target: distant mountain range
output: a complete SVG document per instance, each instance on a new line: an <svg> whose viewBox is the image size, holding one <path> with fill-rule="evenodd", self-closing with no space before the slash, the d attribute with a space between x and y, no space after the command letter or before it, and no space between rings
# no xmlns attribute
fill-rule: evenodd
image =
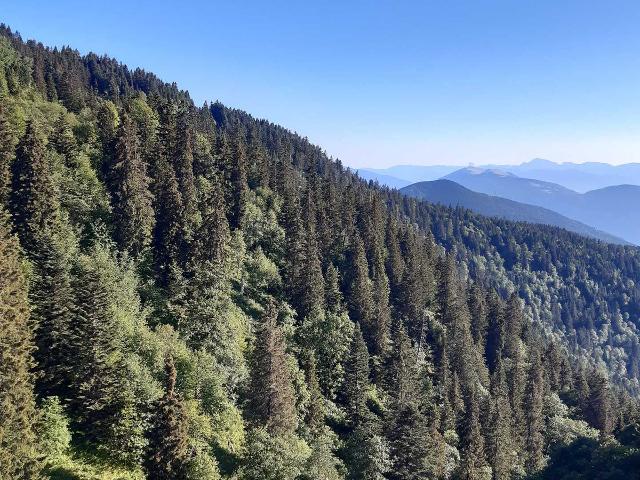
<svg viewBox="0 0 640 480"><path fill-rule="evenodd" d="M551 210L545 208L473 191L451 180L442 179L433 181L420 182L404 187L400 191L405 194L420 199L449 206L461 206L486 216L505 218L510 220L544 224L556 226L590 237L611 243L626 244L624 240L591 227L583 223L571 219Z"/></svg>
<svg viewBox="0 0 640 480"><path fill-rule="evenodd" d="M615 185L625 184L640 185L640 163L632 163L620 165L612 165L605 163L594 162L580 163L557 163L543 159L534 159L519 165L505 165L495 164L483 165L478 168L502 170L522 177L555 183L580 193ZM436 165L432 166L408 165L400 165L382 169L359 169L359 175L366 179L364 171L383 176L376 179L382 184L397 188L404 182L412 183L439 179L461 168L457 166Z"/></svg>
<svg viewBox="0 0 640 480"><path fill-rule="evenodd" d="M640 211L637 207L640 203L640 185L616 185L581 193L577 192L555 183L519 177L511 173L499 170L470 167L455 171L445 177L471 190L553 210L565 216L636 244L640 244Z"/></svg>
<svg viewBox="0 0 640 480"><path fill-rule="evenodd" d="M401 179L388 175L365 169L355 170L361 178L365 180L370 180L389 187L399 189L406 186L411 184L411 182L406 180Z"/></svg>

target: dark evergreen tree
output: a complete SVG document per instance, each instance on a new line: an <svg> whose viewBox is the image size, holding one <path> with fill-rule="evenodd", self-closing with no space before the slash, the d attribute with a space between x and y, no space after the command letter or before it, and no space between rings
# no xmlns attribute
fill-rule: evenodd
<svg viewBox="0 0 640 480"><path fill-rule="evenodd" d="M354 241L353 249L351 253L352 259L350 269L350 279L348 301L350 316L355 322L360 324L363 335L366 335L368 345L373 345L374 341L373 335L374 329L374 309L372 285L369 275L369 270L362 240L358 235Z"/></svg>
<svg viewBox="0 0 640 480"><path fill-rule="evenodd" d="M536 472L542 467L544 454L544 447L542 431L543 429L543 389L544 389L540 355L537 349L532 352L524 401L526 406L525 411L525 441L526 455L525 466L528 472L532 473Z"/></svg>
<svg viewBox="0 0 640 480"><path fill-rule="evenodd" d="M145 460L145 468L148 480L181 480L187 478L187 466L190 458L186 415L182 401L175 390L177 373L171 355L167 355L165 362L165 390L163 395L153 407L151 427L147 435L149 441L147 458Z"/></svg>
<svg viewBox="0 0 640 480"><path fill-rule="evenodd" d="M129 116L124 113L117 134L114 163L109 175L111 190L115 230L114 235L119 246L137 256L145 250L150 244L154 221L154 214L152 204L153 199L149 187L150 180L147 175L146 167L139 154L134 126Z"/></svg>
<svg viewBox="0 0 640 480"><path fill-rule="evenodd" d="M349 356L346 362L343 389L344 402L350 424L356 425L364 421L369 415L369 411L367 405L368 391L370 383L370 377L369 354L359 324L356 324L353 333Z"/></svg>
<svg viewBox="0 0 640 480"><path fill-rule="evenodd" d="M593 427L598 429L605 436L611 433L613 426L613 415L611 401L611 396L607 377L601 371L595 371L589 379L589 391L586 409L586 419Z"/></svg>
<svg viewBox="0 0 640 480"><path fill-rule="evenodd" d="M273 434L293 433L297 425L295 401L290 371L285 350L285 339L276 321L277 312L274 304L269 304L261 323L252 357L251 374L251 384L249 393L252 417L260 424L265 426Z"/></svg>
<svg viewBox="0 0 640 480"><path fill-rule="evenodd" d="M487 458L492 468L494 480L510 480L515 458L513 454L515 447L513 439L512 421L505 370L502 362L499 357L495 367L495 371L491 378L489 408L487 422L486 448Z"/></svg>
<svg viewBox="0 0 640 480"><path fill-rule="evenodd" d="M484 440L481 434L480 427L480 405L477 393L474 388L468 388L464 395L464 415L461 420L460 431L460 443L461 459L460 470L458 476L461 480L478 480L484 477L484 470L486 466L484 447Z"/></svg>
<svg viewBox="0 0 640 480"><path fill-rule="evenodd" d="M15 137L10 125L7 115L6 107L2 98L0 96L0 204L4 208L8 208L9 197L11 189L11 165L13 160L15 148Z"/></svg>
<svg viewBox="0 0 640 480"><path fill-rule="evenodd" d="M10 232L8 216L0 205L0 296L0 479L32 480L40 478L40 459L35 428L37 421L32 370L34 366L33 353L35 346L33 340L33 325L29 317L29 306L27 300L27 285L22 268L18 241Z"/></svg>
<svg viewBox="0 0 640 480"><path fill-rule="evenodd" d="M27 124L26 133L18 145L13 168L11 207L14 225L19 235L22 246L29 252L37 250L39 236L53 228L57 218L56 197L50 169L46 159L43 142L33 122Z"/></svg>
<svg viewBox="0 0 640 480"><path fill-rule="evenodd" d="M36 323L36 333L35 337L37 348L35 355L39 374L36 385L38 394L43 398L54 396L65 399L70 397L72 393L69 389L72 380L73 368L73 355L69 348L74 342L72 313L73 305L73 298L71 287L70 267L59 245L52 239L47 238L33 258L34 274L29 295L32 307L32 315Z"/></svg>
<svg viewBox="0 0 640 480"><path fill-rule="evenodd" d="M72 314L73 329L72 343L68 345L72 380L70 384L73 396L69 400L75 419L77 427L81 429L85 440L98 445L102 443L107 444L112 441L112 430L126 404L125 396L127 391L121 347L121 336L109 309L108 292L100 275L93 266L82 265L72 285L75 295Z"/></svg>
<svg viewBox="0 0 640 480"><path fill-rule="evenodd" d="M400 480L404 480L425 478L430 471L427 464L427 458L429 451L429 431L426 419L420 409L421 404L420 399L418 368L416 353L402 325L398 324L394 327L393 345L389 367L389 375L388 390L393 402L387 431L387 435L390 451L391 468L389 478Z"/></svg>

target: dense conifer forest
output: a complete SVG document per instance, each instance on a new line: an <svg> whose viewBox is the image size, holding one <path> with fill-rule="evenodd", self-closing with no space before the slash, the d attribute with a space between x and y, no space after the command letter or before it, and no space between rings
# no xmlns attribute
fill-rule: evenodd
<svg viewBox="0 0 640 480"><path fill-rule="evenodd" d="M557 228L485 218L465 210L436 206L362 180L305 139L281 127L214 102L197 108L186 92L139 69L132 70L110 58L26 41L3 25L0 36L0 479L62 479L237 480L590 479L640 478L640 249L597 242Z"/></svg>

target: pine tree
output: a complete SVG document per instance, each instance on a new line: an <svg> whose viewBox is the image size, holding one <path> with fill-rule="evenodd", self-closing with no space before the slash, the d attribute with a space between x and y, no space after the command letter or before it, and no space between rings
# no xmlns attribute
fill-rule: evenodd
<svg viewBox="0 0 640 480"><path fill-rule="evenodd" d="M511 411L508 395L505 370L502 362L499 358L491 382L488 418L487 422L488 426L486 450L488 460L492 468L494 480L510 480L514 461L513 454L514 450Z"/></svg>
<svg viewBox="0 0 640 480"><path fill-rule="evenodd" d="M339 287L340 282L338 269L331 263L327 268L325 274L325 304L328 311L335 314L341 314L344 310L344 300Z"/></svg>
<svg viewBox="0 0 640 480"><path fill-rule="evenodd" d="M34 350L33 335L33 326L29 316L29 308L27 300L27 286L19 253L18 240L10 233L8 216L0 205L0 296L0 479L32 480L40 478L39 472L40 468L36 434L34 429L37 421L32 370L34 363L32 355Z"/></svg>
<svg viewBox="0 0 640 480"><path fill-rule="evenodd" d="M39 374L35 389L42 398L54 396L64 399L69 398L71 394L69 387L72 378L73 364L73 355L69 348L74 343L72 313L73 301L71 288L70 267L61 250L61 246L56 243L54 238L47 237L33 257L34 273L29 297L32 307L32 315L37 325L35 338L37 347L35 354Z"/></svg>
<svg viewBox="0 0 640 480"><path fill-rule="evenodd" d="M267 308L257 335L255 348L252 356L250 397L251 413L256 421L267 428L271 434L279 434L292 433L297 425L295 401L290 371L285 350L285 339L276 321L277 314L275 306L272 302Z"/></svg>
<svg viewBox="0 0 640 480"><path fill-rule="evenodd" d="M118 129L115 150L115 159L112 170L109 172L115 228L115 238L120 248L127 250L136 256L142 253L150 244L154 221L154 214L152 204L153 199L149 187L150 181L146 172L146 167L139 154L134 126L129 116L123 113L122 121Z"/></svg>
<svg viewBox="0 0 640 480"><path fill-rule="evenodd" d="M153 242L156 267L158 271L159 285L165 288L171 288L179 279L181 274L180 269L182 247L183 205L178 183L172 166L165 160L160 158L156 169L158 174L155 180L154 192L156 201L155 206L155 225L153 235Z"/></svg>
<svg viewBox="0 0 640 480"><path fill-rule="evenodd" d="M485 345L485 356L488 368L491 373L495 372L496 366L500 358L504 353L504 339L505 335L504 330L504 317L501 303L496 293L492 292L488 299L488 327Z"/></svg>
<svg viewBox="0 0 640 480"><path fill-rule="evenodd" d="M307 370L307 383L309 390L309 403L306 415L306 424L312 436L316 438L324 432L325 422L325 412L324 399L321 392L316 370L316 360L314 355L310 354L307 361L308 365Z"/></svg>
<svg viewBox="0 0 640 480"><path fill-rule="evenodd" d="M45 232L50 230L54 227L57 217L56 198L50 170L45 155L44 146L34 123L30 122L27 126L25 134L18 145L13 168L11 207L13 222L20 238L22 247L29 252L36 251L39 237Z"/></svg>
<svg viewBox="0 0 640 480"><path fill-rule="evenodd" d="M197 197L193 163L194 165L193 144L193 131L189 124L189 118L187 114L182 114L178 122L175 149L173 161L175 171L181 195L184 219L183 220L184 235L188 240L192 233L192 227L195 221L195 217L197 210Z"/></svg>
<svg viewBox="0 0 640 480"><path fill-rule="evenodd" d="M231 188L232 201L229 222L232 229L239 228L246 205L248 191L245 140L240 130L238 129L233 140L231 162L228 166L229 170L228 180Z"/></svg>
<svg viewBox="0 0 640 480"><path fill-rule="evenodd" d="M151 428L147 434L149 443L148 450L148 455L145 461L145 468L148 480L181 480L186 479L187 467L189 459L189 448L186 415L182 401L175 390L176 382L176 370L171 355L167 355L165 361L165 393L156 403L154 407Z"/></svg>
<svg viewBox="0 0 640 480"><path fill-rule="evenodd" d="M402 325L398 323L394 328L393 345L389 367L388 391L392 399L392 406L387 434L390 451L391 469L388 477L395 480L410 480L424 478L428 473L427 457L429 448L428 437L428 427L426 419L420 410L419 383L416 353L413 349L411 342Z"/></svg>
<svg viewBox="0 0 640 480"><path fill-rule="evenodd" d="M15 140L7 115L4 99L0 96L0 205L4 208L8 208L9 197L11 189L11 166L14 155L15 145Z"/></svg>
<svg viewBox="0 0 640 480"><path fill-rule="evenodd" d="M374 304L374 316L372 338L372 354L381 358L386 354L389 344L391 316L391 311L389 303L390 290L389 283L385 270L382 246L378 244L374 249L372 271L373 300Z"/></svg>
<svg viewBox="0 0 640 480"><path fill-rule="evenodd" d="M72 313L73 317L73 332L72 343L69 347L71 359L72 390L71 407L76 416L76 424L81 430L86 441L97 444L112 442L112 429L126 404L126 386L119 331L109 309L109 293L103 281L93 265L82 265L79 272L72 285L75 295Z"/></svg>
<svg viewBox="0 0 640 480"><path fill-rule="evenodd" d="M529 473L536 473L543 465L543 450L544 446L542 433L543 425L543 377L539 352L537 349L532 352L528 375L527 385L524 402L526 406L525 411L525 442L526 454L525 467Z"/></svg>
<svg viewBox="0 0 640 480"><path fill-rule="evenodd" d="M473 388L468 388L464 394L464 400L465 410L460 427L460 450L462 454L460 469L458 477L461 480L478 480L484 477L483 470L486 465L484 449L484 441L480 429L480 406L477 391Z"/></svg>
<svg viewBox="0 0 640 480"><path fill-rule="evenodd" d="M589 379L589 391L586 412L586 420L594 427L601 431L603 436L610 435L613 425L611 399L608 380L605 374L599 371L595 371Z"/></svg>
<svg viewBox="0 0 640 480"><path fill-rule="evenodd" d="M347 413L347 417L353 425L357 425L365 420L369 415L369 411L367 405L370 369L369 364L369 355L359 324L356 324L353 333L349 356L346 362L343 389L344 401Z"/></svg>
<svg viewBox="0 0 640 480"><path fill-rule="evenodd" d="M359 324L366 339L368 345L372 346L374 342L373 334L374 312L373 294L371 281L369 277L369 270L362 240L359 236L355 237L352 255L352 259L350 271L351 277L348 300L350 316L354 322Z"/></svg>
<svg viewBox="0 0 640 480"><path fill-rule="evenodd" d="M421 247L420 240L415 232L411 229L406 230L402 243L402 250L405 263L399 294L399 314L405 318L410 336L417 339L421 336L424 329L424 311L430 298L433 279L431 270L428 265L430 258L429 252Z"/></svg>

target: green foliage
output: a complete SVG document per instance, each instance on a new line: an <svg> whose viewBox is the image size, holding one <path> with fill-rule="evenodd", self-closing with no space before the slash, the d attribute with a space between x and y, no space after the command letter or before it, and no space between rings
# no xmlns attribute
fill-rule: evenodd
<svg viewBox="0 0 640 480"><path fill-rule="evenodd" d="M304 441L291 434L273 435L263 428L255 428L249 434L244 464L240 471L239 478L243 480L293 480L299 477L304 471L306 463L311 453L310 449Z"/></svg>
<svg viewBox="0 0 640 480"><path fill-rule="evenodd" d="M29 318L29 309L27 301L27 286L22 268L17 239L9 231L8 216L0 206L0 285L0 478L30 480L39 478L38 444L35 430L37 419L33 390L33 376L31 372L34 364L32 355L34 348L32 337L33 328Z"/></svg>
<svg viewBox="0 0 640 480"><path fill-rule="evenodd" d="M40 418L38 424L37 432L42 451L47 459L56 459L61 457L69 451L71 440L71 434L69 428L69 421L58 397L47 397L42 402L40 409Z"/></svg>

